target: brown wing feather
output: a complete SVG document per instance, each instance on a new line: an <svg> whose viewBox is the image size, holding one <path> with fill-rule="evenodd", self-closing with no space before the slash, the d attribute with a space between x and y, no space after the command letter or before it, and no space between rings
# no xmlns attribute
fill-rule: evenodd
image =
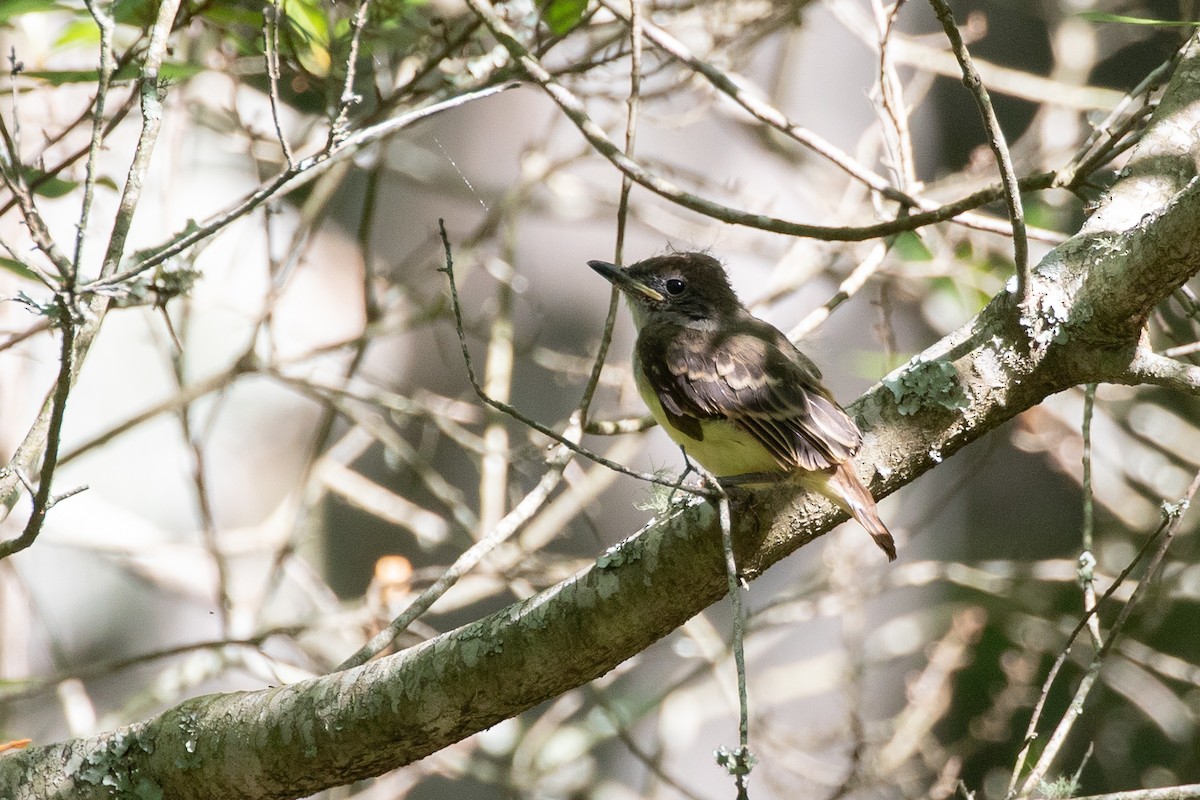
<svg viewBox="0 0 1200 800"><path fill-rule="evenodd" d="M832 467L852 457L861 443L861 434L852 419L840 408L820 382L820 370L777 329L747 314L730 333L678 327L670 336L640 335L637 349L641 365L654 386L665 412L686 432L699 431L698 420L727 419L742 427L766 448L784 468L813 471ZM766 363L766 371L750 365Z"/></svg>

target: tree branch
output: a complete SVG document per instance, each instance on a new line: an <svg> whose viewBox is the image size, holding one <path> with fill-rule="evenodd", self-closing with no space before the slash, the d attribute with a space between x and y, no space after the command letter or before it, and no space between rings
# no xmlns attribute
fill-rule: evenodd
<svg viewBox="0 0 1200 800"><path fill-rule="evenodd" d="M727 593L716 510L706 501L694 500L607 552L579 574L527 600L395 655L343 672L274 689L198 697L147 721L97 736L32 748L0 758L0 786L15 786L17 798L108 798L112 785L177 798L284 798L313 792L399 767L606 673ZM858 470L879 497L894 491L1049 395L1081 382L1120 380L1155 372L1138 350L1144 320L1151 309L1200 268L1200 182L1194 178L1200 147L1189 108L1200 93L1200 36L1191 41L1143 140L1104 206L1079 234L1050 253L1032 273L1025 305L1011 291L1002 292L974 319L885 378L851 407L865 430ZM733 539L742 576L749 579L845 519L828 501L788 485L732 496ZM1176 128L1192 133L1188 148L1171 150ZM1155 799L1194 796L1183 786L1171 793L1130 795ZM1124 200L1129 191L1141 200L1135 205Z"/></svg>
<svg viewBox="0 0 1200 800"><path fill-rule="evenodd" d="M890 235L953 219L963 213L1003 197L1005 192L1001 186L990 187L956 201L929 211L902 215L892 220L865 226L830 226L796 222L732 208L685 191L626 154L613 142L587 113L582 102L564 86L522 45L517 36L487 0L467 0L468 4L531 79L540 85L596 151L640 185L681 206L709 217L729 223L791 236L806 237L830 241L861 241ZM1048 188L1053 179L1048 173L1027 178L1019 182L1020 188L1026 191Z"/></svg>

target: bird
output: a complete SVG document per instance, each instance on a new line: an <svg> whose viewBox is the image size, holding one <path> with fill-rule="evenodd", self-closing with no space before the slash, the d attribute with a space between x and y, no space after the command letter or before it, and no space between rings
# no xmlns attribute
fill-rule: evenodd
<svg viewBox="0 0 1200 800"><path fill-rule="evenodd" d="M621 291L629 305L638 332L631 365L638 391L654 418L691 459L724 485L742 485L794 479L824 495L856 519L890 560L897 558L894 539L880 517L873 497L849 464L863 442L861 430L822 383L820 369L777 328L750 313L735 294L722 262L704 252L674 252L642 260L626 268L598 259L587 264Z"/></svg>

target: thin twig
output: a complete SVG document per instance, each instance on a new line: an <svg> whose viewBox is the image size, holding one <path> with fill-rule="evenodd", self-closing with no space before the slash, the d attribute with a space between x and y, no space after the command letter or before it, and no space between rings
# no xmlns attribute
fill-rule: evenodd
<svg viewBox="0 0 1200 800"><path fill-rule="evenodd" d="M365 26L371 0L358 0L358 4L354 15L351 19L351 36L349 52L345 61L345 77L339 101L338 112L330 128L326 150L331 150L349 135L348 125L350 109L362 100L354 91L358 54L362 32Z"/></svg>
<svg viewBox="0 0 1200 800"><path fill-rule="evenodd" d="M749 719L748 696L743 642L745 625L744 610L741 595L741 581L733 548L731 510L728 496L724 490L719 490L717 500L728 589L732 607L732 651L736 672L739 709L739 746L731 753L722 748L718 753L718 759L729 773L734 776L739 800L748 797L746 784L748 776L757 760L749 748Z"/></svg>
<svg viewBox="0 0 1200 800"><path fill-rule="evenodd" d="M38 487L33 499L33 509L20 537L6 541L0 541L0 560L32 545L41 531L47 514L53 504L52 485L57 464L61 433L68 398L74 378L76 322L73 317L76 310L68 305L65 295L59 294L57 298L57 310L61 317L60 371L55 385Z"/></svg>
<svg viewBox="0 0 1200 800"><path fill-rule="evenodd" d="M477 380L468 349L454 274L450 242L443 223L438 221L445 253L445 272L449 281L457 332L470 382L477 396L488 405L555 439L561 445L548 462L546 471L535 488L531 491L496 525L467 550L403 611L353 655L335 668L340 671L360 665L390 646L396 638L485 557L510 538L547 503L553 490L557 487L572 451L578 453L610 468L664 485L672 485L653 476L642 476L585 450L569 439L529 419L507 404L496 401L487 395ZM583 426L575 426L576 436ZM699 494L701 490L687 490Z"/></svg>
<svg viewBox="0 0 1200 800"><path fill-rule="evenodd" d="M5 237L0 236L0 249L4 250L14 260L30 273L33 278L52 292L57 291L59 284L59 279L46 272L42 267L25 258L25 252Z"/></svg>
<svg viewBox="0 0 1200 800"><path fill-rule="evenodd" d="M937 203L912 195L890 184L886 179L865 167L851 156L821 136L787 118L783 112L742 89L721 70L694 56L684 44L646 19L640 23L647 38L660 49L709 81L712 86L738 104L750 115L826 159L848 175L884 197L900 204L902 209L918 208L931 213L940 210ZM963 208L957 213L937 221L950 221L964 226L1001 234L1011 234L1011 226ZM633 18L614 0L601 0L601 5L629 24ZM794 235L811 235L817 238L840 239L836 233L829 236L802 233ZM678 202L674 197L648 186L654 191ZM721 215L700 210L719 219L727 219ZM758 227L750 222L728 219L753 227ZM1001 187L997 187L997 193L992 199L999 199ZM845 233L848 229L828 229ZM630 175L619 163L615 165ZM897 222L905 218L902 213ZM589 133L580 128L586 137Z"/></svg>
<svg viewBox="0 0 1200 800"><path fill-rule="evenodd" d="M1029 71L1007 67L976 57L973 62L994 92L1027 101L1036 105L1048 105L1086 113L1110 109L1119 103L1122 93L1116 90L1093 86L1081 86L1034 74ZM930 43L925 35L892 35L891 40L892 57L896 63L929 74L961 79L961 67L954 56L943 48ZM839 2L829 4L829 8L847 31L858 38L869 48L877 45L877 34L859 3Z"/></svg>
<svg viewBox="0 0 1200 800"><path fill-rule="evenodd" d="M91 151L90 141L84 145L60 159L53 165L42 168L34 179L28 182L29 189L35 192L81 158L89 155ZM102 138L108 136L122 122L134 105L136 93L130 92L110 119L104 124ZM0 204L0 217L18 204L18 199L14 197ZM65 132L73 131L93 109L89 107L80 118L65 126ZM51 137L51 142L58 137Z"/></svg>
<svg viewBox="0 0 1200 800"><path fill-rule="evenodd" d="M1093 658L1071 701L1017 795L1021 797L1027 796L1039 787L1075 722L1082 713L1084 703L1106 657L1111 650L1134 608L1138 606L1159 569L1187 508L1200 486L1200 472L1197 473L1179 503L1164 506L1164 521L1159 530L1162 534L1160 538L1157 532L1146 544L1157 540L1158 547L1146 568L1145 576L1138 584L1129 600L1121 609L1110 630L1108 637Z"/></svg>
<svg viewBox="0 0 1200 800"><path fill-rule="evenodd" d="M1177 49L1170 58L1149 73L1134 88L1129 91L1103 121L1094 127L1089 135L1079 147L1070 162L1059 170L1055 185L1064 186L1074 185L1078 175L1087 174L1091 170L1083 171L1081 166L1098 143L1104 142L1099 149L1104 150L1105 146L1119 138L1120 134L1113 130L1117 122L1138 97L1146 97L1172 73L1182 55L1182 49Z"/></svg>
<svg viewBox="0 0 1200 800"><path fill-rule="evenodd" d="M1012 224L1015 266L1017 281L1017 298L1022 302L1026 300L1030 278L1029 271L1028 244L1019 185L1005 138L987 92L954 20L953 14L946 0L930 0L936 15L941 23L963 72L963 83L971 92L982 116L989 144L995 156L1000 172L1004 197Z"/></svg>
<svg viewBox="0 0 1200 800"><path fill-rule="evenodd" d="M100 8L94 0L84 1L100 32L99 67L97 87L92 114L92 130L85 170L84 192L77 229L70 281L73 292L77 282L82 260L82 253L96 184L98 163L104 135L104 112L115 66L113 59L112 42L115 22L106 10Z"/></svg>
<svg viewBox="0 0 1200 800"><path fill-rule="evenodd" d="M648 20L643 21L639 19L638 23L649 40L658 48L706 79L712 86L734 101L755 118L826 159L851 177L891 200L907 206L917 206L916 199L895 188L884 178L865 167L847 153L814 132L791 121L778 109L742 89L723 71L693 55L682 42ZM601 5L632 26L634 17L613 0L600 0Z"/></svg>
<svg viewBox="0 0 1200 800"><path fill-rule="evenodd" d="M1089 623L1090 618L1096 614L1105 601L1116 593L1133 570L1149 552L1151 548L1167 528L1171 520L1164 516L1157 529L1148 537L1134 557L1113 580L1110 586L1098 599L1096 604L1091 610L1087 610L1068 635L1065 643L1052 664L1043 683L1041 691L1035 704L1025 733L1024 744L1015 762L1006 798L1016 797L1016 785L1033 745L1037 738L1037 728L1052 686L1060 670L1073 648L1076 639ZM1135 588L1140 587L1143 582L1139 582Z"/></svg>
<svg viewBox="0 0 1200 800"><path fill-rule="evenodd" d="M627 110L625 137L625 153L632 157L635 147L638 116L641 94L642 22L637 0L630 0L629 34L630 38L630 91L626 102ZM583 430L588 430L587 411L599 383L612 339L620 300L620 291L614 284L610 290L609 301L599 345L579 407L578 418ZM614 264L624 264L624 247L632 179L623 173L618 206L616 240L614 247Z"/></svg>
<svg viewBox="0 0 1200 800"><path fill-rule="evenodd" d="M152 28L141 71L139 86L142 115L142 126L121 195L100 272L101 279L110 277L117 273L140 197L163 119L162 88L160 81L160 68L166 53L168 41L181 0L163 0Z"/></svg>
<svg viewBox="0 0 1200 800"><path fill-rule="evenodd" d="M889 248L885 242L879 242L873 246L868 254L841 283L835 293L826 303L807 314L798 324L788 331L788 338L794 341L799 341L825 322L836 308L858 292L882 265Z"/></svg>
<svg viewBox="0 0 1200 800"><path fill-rule="evenodd" d="M293 167L282 171L264 185L231 207L213 216L198 226L190 227L167 243L148 250L146 256L123 272L87 284L81 288L88 291L100 291L112 289L133 277L164 262L226 227L276 196L285 195L313 181L330 168L364 148L433 115L515 87L517 83L507 83L468 91L408 112L361 130L348 137L328 153L323 152L301 160Z"/></svg>
<svg viewBox="0 0 1200 800"><path fill-rule="evenodd" d="M900 10L906 0L895 0L890 9L884 9L881 0L873 0L872 4L879 32L879 98L894 141L885 138L892 146L894 162L892 166L899 186L906 191L916 183L915 162L903 89L888 46Z"/></svg>
<svg viewBox="0 0 1200 800"><path fill-rule="evenodd" d="M481 401L491 407L511 416L519 422L548 437L575 453L615 471L643 481L683 491L700 496L712 496L708 490L690 487L678 487L676 483L651 474L638 472L616 463L579 445L568 437L528 417L509 404L500 402L487 395L477 378L469 352L451 260L447 257L447 266L439 270L448 276L452 303L460 345L469 379L474 391Z"/></svg>
<svg viewBox="0 0 1200 800"><path fill-rule="evenodd" d="M27 681L17 690L0 692L0 699L10 702L32 696L53 685L72 679L88 679L109 675L156 661L205 650L217 651L229 647L245 647L259 650L267 640L278 636L294 637L306 632L306 626L292 625L278 627L263 631L251 637L233 639L223 638L183 644L146 652L133 656L101 662L92 662L52 677Z"/></svg>
<svg viewBox="0 0 1200 800"><path fill-rule="evenodd" d="M279 97L279 81L280 73L278 51L279 44L278 29L279 0L275 0L271 4L265 5L263 11L264 58L268 79L268 94L274 128L288 168L293 170L296 165L293 151L287 137L284 133L279 111L281 103Z"/></svg>
<svg viewBox="0 0 1200 800"><path fill-rule="evenodd" d="M1096 599L1094 573L1096 562L1094 554L1094 499L1092 483L1092 438L1091 431L1097 385L1090 382L1085 388L1083 416L1081 434L1083 442L1082 465L1083 517L1081 532L1081 551L1079 557L1079 579L1082 588L1085 612L1089 612L1089 630L1094 648L1098 650L1102 645L1098 616L1090 613L1096 607Z"/></svg>
<svg viewBox="0 0 1200 800"><path fill-rule="evenodd" d="M0 114L0 140L4 147L4 154L0 158L0 176L11 192L19 207L27 229L35 245L53 264L61 280L65 281L72 271L70 259L60 250L39 211L25 177L19 146L19 113L14 98L13 107L13 132L9 131L8 126Z"/></svg>
<svg viewBox="0 0 1200 800"><path fill-rule="evenodd" d="M539 84L597 152L639 184L674 203L706 216L729 223L791 236L807 237L831 241L860 241L894 234L953 219L962 213L1001 198L1005 195L1003 186L989 187L952 203L928 211L905 215L889 221L865 226L830 226L800 223L736 209L683 190L622 152L587 113L582 101L562 85L521 43L511 28L496 12L488 0L467 0L468 5L482 18L489 29L532 80ZM1030 191L1047 187L1051 177L1048 173L1027 178L1019 182L1021 190Z"/></svg>

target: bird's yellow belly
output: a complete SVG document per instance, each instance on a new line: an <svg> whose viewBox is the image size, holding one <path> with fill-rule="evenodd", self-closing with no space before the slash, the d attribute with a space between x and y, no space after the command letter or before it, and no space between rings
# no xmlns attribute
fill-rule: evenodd
<svg viewBox="0 0 1200 800"><path fill-rule="evenodd" d="M688 456L715 477L725 477L754 473L785 471L776 458L748 432L727 421L720 420L700 421L703 439L695 439L673 425L656 394L635 362L634 368L638 391L654 418L672 439L684 449Z"/></svg>

